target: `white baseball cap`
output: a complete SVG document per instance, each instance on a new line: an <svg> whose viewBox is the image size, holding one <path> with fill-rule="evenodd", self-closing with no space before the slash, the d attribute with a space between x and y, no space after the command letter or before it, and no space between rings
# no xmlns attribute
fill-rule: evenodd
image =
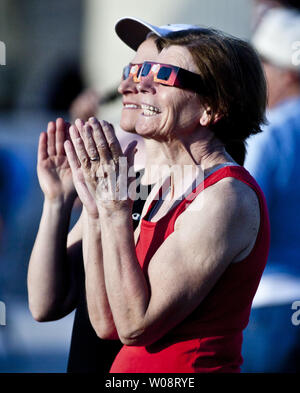
<svg viewBox="0 0 300 393"><path fill-rule="evenodd" d="M120 39L124 42L131 48L136 51L141 43L146 40L148 34L152 32L159 36L159 37L163 37L172 32L185 30L196 29L200 29L200 27L196 25L182 24L170 24L158 27L149 23L136 18L130 17L123 17L117 21L115 26L115 30Z"/></svg>
<svg viewBox="0 0 300 393"><path fill-rule="evenodd" d="M253 35L252 44L262 58L277 66L289 69L300 70L300 12L293 10L279 7L269 10L264 16Z"/></svg>

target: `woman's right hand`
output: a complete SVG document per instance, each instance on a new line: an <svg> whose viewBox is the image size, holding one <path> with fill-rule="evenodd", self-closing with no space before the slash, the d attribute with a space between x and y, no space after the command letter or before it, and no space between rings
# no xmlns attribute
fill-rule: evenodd
<svg viewBox="0 0 300 393"><path fill-rule="evenodd" d="M45 197L45 199L51 202L58 202L73 201L76 197L76 192L73 181L72 174L64 149L64 143L67 138L69 124L65 122L62 118L58 118L55 123L52 121L48 123L47 132L42 132L39 139L37 169L38 177L40 185Z"/></svg>
<svg viewBox="0 0 300 393"><path fill-rule="evenodd" d="M87 182L86 181L84 170L85 169L77 158L74 148L73 143L75 142L77 148L81 151L85 151L85 147L82 140L81 135L83 131L84 127L84 122L80 119L75 120L75 124L70 127L70 137L72 137L72 141L70 140L65 144L67 153L68 159L71 163L73 178L75 187L79 197L89 217L94 219L98 219L99 217L98 209L96 204L96 200L95 189ZM91 164L87 158L84 165L88 166ZM96 156L96 150L95 153Z"/></svg>

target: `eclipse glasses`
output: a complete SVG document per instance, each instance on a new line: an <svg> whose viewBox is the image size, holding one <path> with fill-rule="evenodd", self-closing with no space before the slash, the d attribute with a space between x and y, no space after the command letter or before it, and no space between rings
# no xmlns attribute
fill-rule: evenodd
<svg viewBox="0 0 300 393"><path fill-rule="evenodd" d="M139 83L143 77L147 77L149 75L153 75L153 81L164 85L171 86L188 89L197 92L203 91L203 83L202 79L200 75L195 73L173 65L168 64L164 64L153 62L146 61L141 64L135 64L131 63L124 67L123 72L123 81L132 76L134 83Z"/></svg>

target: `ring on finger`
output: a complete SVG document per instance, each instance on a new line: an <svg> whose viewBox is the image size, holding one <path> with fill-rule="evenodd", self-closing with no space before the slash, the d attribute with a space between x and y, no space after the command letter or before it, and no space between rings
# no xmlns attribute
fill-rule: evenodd
<svg viewBox="0 0 300 393"><path fill-rule="evenodd" d="M100 161L100 158L97 156L93 157L92 158L91 156L90 161Z"/></svg>

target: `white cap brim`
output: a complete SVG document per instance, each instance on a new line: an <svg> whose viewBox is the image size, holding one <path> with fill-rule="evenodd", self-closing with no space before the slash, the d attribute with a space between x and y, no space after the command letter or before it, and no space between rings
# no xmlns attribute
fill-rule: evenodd
<svg viewBox="0 0 300 393"><path fill-rule="evenodd" d="M145 41L149 33L152 32L161 37L165 36L170 33L176 31L180 31L192 29L200 29L200 27L195 25L183 24L171 24L159 27L151 24L139 19L132 17L123 17L117 21L115 26L115 30L120 39L125 43L131 48L136 51L142 42Z"/></svg>

